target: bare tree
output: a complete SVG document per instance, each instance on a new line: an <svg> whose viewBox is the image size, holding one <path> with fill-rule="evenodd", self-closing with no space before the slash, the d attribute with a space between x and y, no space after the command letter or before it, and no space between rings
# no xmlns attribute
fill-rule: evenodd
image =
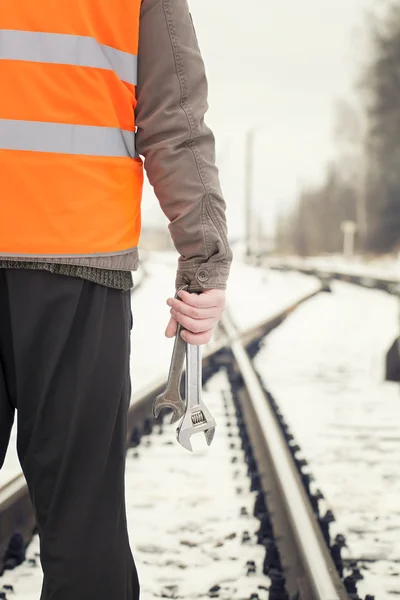
<svg viewBox="0 0 400 600"><path fill-rule="evenodd" d="M339 102L336 109L336 124L335 137L337 150L336 157L328 167L322 186L306 186L300 191L295 210L280 222L281 233L277 241L288 247L288 240L292 239L293 248L301 255L337 252L341 250L342 244L341 222L348 220L356 221L358 228L357 249L375 252L386 252L400 249L400 0L389 0L380 4L379 11L369 17L370 52L367 65L362 74L361 96L363 104L363 111L357 108L348 101Z"/></svg>
<svg viewBox="0 0 400 600"><path fill-rule="evenodd" d="M368 127L366 145L366 152L368 159L368 175L366 199L369 224L368 249L375 251L390 251L398 246L400 239L400 75L400 0L389 2L385 13L372 23L371 30L374 51L372 61L365 74L365 96Z"/></svg>

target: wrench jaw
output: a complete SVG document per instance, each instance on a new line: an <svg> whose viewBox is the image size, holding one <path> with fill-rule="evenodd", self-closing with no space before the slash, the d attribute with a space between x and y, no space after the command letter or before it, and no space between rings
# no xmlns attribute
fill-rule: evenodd
<svg viewBox="0 0 400 600"><path fill-rule="evenodd" d="M208 446L210 446L214 438L215 432L216 423L214 421L214 426L211 427L204 432L206 440Z"/></svg>
<svg viewBox="0 0 400 600"><path fill-rule="evenodd" d="M184 410L185 406L183 401L184 400L180 399L180 404L174 401L169 401L162 395L157 396L153 404L153 417L158 418L162 409L169 408L167 409L172 409L172 413L170 423L173 424L180 420L184 414Z"/></svg>
<svg viewBox="0 0 400 600"><path fill-rule="evenodd" d="M205 438L208 446L210 446L214 437L216 425L215 419L211 415L203 402L202 404L196 407L189 408L186 412L182 422L177 429L177 441L186 449L191 452L193 452L191 441L191 436L197 433L204 432Z"/></svg>

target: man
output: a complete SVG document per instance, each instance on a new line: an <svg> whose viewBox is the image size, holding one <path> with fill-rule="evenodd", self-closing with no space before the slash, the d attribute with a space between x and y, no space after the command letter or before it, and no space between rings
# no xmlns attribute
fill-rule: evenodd
<svg viewBox="0 0 400 600"><path fill-rule="evenodd" d="M174 337L178 320L186 328L182 335L192 344L207 344L224 308L224 297L232 256L227 239L225 209L214 161L214 138L202 119L207 108L207 85L204 67L186 0L71 0L67 2L16 0L0 3L0 174L2 189L0 204L0 468L4 458L16 409L18 421L17 448L37 519L44 579L41 600L138 600L139 584L127 534L124 489L126 418L130 397L129 360L131 317L130 299L131 271L137 270L143 155L146 172L170 224L169 229L179 257L175 288L189 283L189 291L170 301L171 315L165 334Z"/></svg>

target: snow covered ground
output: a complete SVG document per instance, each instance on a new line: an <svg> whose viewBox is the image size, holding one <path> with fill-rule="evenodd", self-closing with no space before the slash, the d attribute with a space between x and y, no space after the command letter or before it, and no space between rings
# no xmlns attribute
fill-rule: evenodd
<svg viewBox="0 0 400 600"><path fill-rule="evenodd" d="M337 519L330 531L346 534L351 556L363 559L365 580L359 584L359 596L374 592L377 600L390 599L400 594L399 572L400 550L398 535L400 524L398 467L400 459L400 402L398 385L383 382L385 352L398 332L399 307L396 299L383 292L362 289L345 283L333 282L334 294L322 294L303 305L278 329L269 336L257 360L257 365L289 422L316 479ZM128 516L131 544L142 579L143 600L154 600L158 597L205 598L213 586L220 586L219 597L228 600L247 599L256 591L263 600L267 590L257 588L267 578L261 577L262 549L240 544L244 529L254 534L256 524L252 518L239 517L240 508L245 506L251 514L254 498L249 492L243 463L231 464L232 453L221 406L221 388L227 384L219 374L207 386L204 397L217 418L219 430L211 448L191 455L175 443L174 428L166 427L163 435L154 435L135 452L128 451L126 476ZM163 336L170 312L164 301L172 294L176 257L166 254L153 254L148 265L149 275L133 296L132 379L134 396L156 379L167 375L173 342ZM275 314L294 301L318 288L318 280L294 273L269 272L237 262L233 267L228 290L228 302L231 314L243 330ZM0 584L13 583L17 600L38 600L41 581L37 538L29 549L29 557L36 558L36 567L28 563L2 578ZM11 446L3 481L18 469L14 450ZM246 577L246 560L256 561L257 575Z"/></svg>
<svg viewBox="0 0 400 600"><path fill-rule="evenodd" d="M187 600L210 597L210 590L217 590L220 600L248 600L252 593L257 593L259 600L267 600L270 581L262 572L265 549L256 545L254 535L260 524L252 515L256 492L249 492L249 482L235 423L233 404L229 409L232 426L227 428L221 390L229 387L226 376L220 372L208 384L203 398L215 416L218 426L218 432L211 447L204 449L205 441L197 436L193 438L194 454L189 453L175 443L175 426L165 426L162 436L156 431L136 450L129 450L127 456L126 483L127 510L131 544L141 581L141 599L178 598ZM13 593L7 597L22 600L39 600L42 577L38 553L38 538L34 539L28 550L28 559L33 559L37 565L30 564L29 560L23 565L0 578L0 592L3 585L13 585ZM255 561L256 572L248 575L248 561ZM241 543L244 530L250 532L251 542ZM241 516L242 506L247 509L248 516ZM232 456L239 458L232 464ZM231 443L235 443L235 450L230 447Z"/></svg>
<svg viewBox="0 0 400 600"><path fill-rule="evenodd" d="M135 451L129 450L127 460L127 503L131 545L137 561L142 583L143 600L153 600L159 597L189 599L208 598L210 589L220 586L218 598L225 600L248 600L252 593L257 593L260 600L267 600L269 580L262 572L265 549L254 544L254 535L260 523L252 516L240 516L242 506L251 515L254 507L255 492L249 492L249 482L235 422L233 404L229 408L232 427L227 428L221 392L230 388L225 374L219 373L208 384L204 399L217 421L217 434L210 448L206 447L201 435L191 438L199 449L193 456L175 443L175 427L168 426L162 436L151 436L151 447L139 448L139 458L134 458ZM247 561L254 561L257 569L255 574L247 576ZM242 533L248 530L253 541L242 545ZM232 456L238 457L238 461L232 464ZM234 441L236 449L229 448ZM138 496L137 489L145 491Z"/></svg>
<svg viewBox="0 0 400 600"><path fill-rule="evenodd" d="M399 302L387 293L359 288L350 284L334 282L332 294L322 294L303 305L266 339L264 347L256 359L258 369L281 408L309 464L318 486L324 494L337 519L332 529L332 533L341 532L346 536L351 556L363 559L365 580L359 584L359 594L375 593L377 600L387 600L400 596L400 510L399 506L400 488L399 466L400 462L400 397L398 384L384 382L384 355L398 333Z"/></svg>
<svg viewBox="0 0 400 600"><path fill-rule="evenodd" d="M260 581L269 582L265 577L259 578L262 548L241 548L240 540L243 529L253 534L256 524L251 517L242 521L239 517L240 508L245 505L251 514L254 499L252 494L247 494L248 482L236 483L244 492L236 497L229 446L221 414L221 380L216 380L206 398L219 423L218 433L207 456L200 459L187 453L176 444L173 427L162 436L152 438L150 447L140 447L140 460L133 458L131 451L127 458L127 499L132 545L143 578L144 600L152 600L160 595L160 589L174 597L174 586L178 585L185 598L206 596L213 585L221 585L220 598L235 600L250 597L250 589L258 592L260 600L264 600L266 591L256 589ZM147 264L148 275L132 297L133 318L131 369L133 396L162 376L167 377L173 341L165 338L164 333L169 317L169 309L165 301L173 293L176 255L160 253L151 255ZM229 308L240 329L245 329L272 316L297 300L319 288L317 279L297 274L268 273L237 261L232 270L228 292ZM35 539L29 549L28 557L36 560L36 567L28 563L0 578L0 587L9 582L16 588L13 596L19 600L38 600L42 578L37 555L39 541ZM15 430L5 464L0 474L0 485L20 471L15 449ZM258 576L246 578L246 560L257 560ZM244 465L240 461L235 465L236 477L244 479ZM201 530L198 526L200 519L194 508L201 513ZM138 499L137 489L144 490ZM155 509L160 515L155 519Z"/></svg>

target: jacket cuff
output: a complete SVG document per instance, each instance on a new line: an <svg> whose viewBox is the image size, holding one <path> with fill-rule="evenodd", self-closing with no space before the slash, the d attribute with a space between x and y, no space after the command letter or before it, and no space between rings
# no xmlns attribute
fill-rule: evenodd
<svg viewBox="0 0 400 600"><path fill-rule="evenodd" d="M201 291L205 289L226 289L231 263L213 262L208 262L199 264L189 264L178 267L175 284L176 290L185 285L189 285L188 292Z"/></svg>

